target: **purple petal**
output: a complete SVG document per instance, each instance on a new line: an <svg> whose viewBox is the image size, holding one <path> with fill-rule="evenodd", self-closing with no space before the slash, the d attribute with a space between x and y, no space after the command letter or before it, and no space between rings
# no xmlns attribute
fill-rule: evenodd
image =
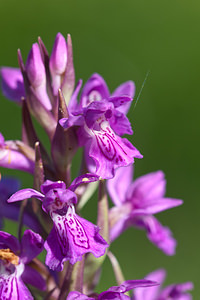
<svg viewBox="0 0 200 300"><path fill-rule="evenodd" d="M31 173L35 172L34 171L34 157L31 157L35 154L32 148L28 147L30 151L30 157L27 157L23 152L18 145L18 141L7 141L3 143L2 137L3 137L1 134L0 147L0 166L3 167L11 169L15 169Z"/></svg>
<svg viewBox="0 0 200 300"><path fill-rule="evenodd" d="M112 96L119 96L126 95L130 97L131 98L133 98L135 93L135 85L133 81L128 81L122 84L117 88L116 89L112 94ZM119 108L117 109L121 112L125 114L127 114L128 111L130 107L131 103L132 102L128 102Z"/></svg>
<svg viewBox="0 0 200 300"><path fill-rule="evenodd" d="M13 252L15 253L19 252L20 248L19 241L18 242L17 238L6 232L0 231L0 249L4 249L8 248L9 249Z"/></svg>
<svg viewBox="0 0 200 300"><path fill-rule="evenodd" d="M34 88L38 88L36 87L43 85L43 83L46 79L44 64L42 60L39 47L37 43L34 43L29 53L26 64L26 68L27 74L31 84Z"/></svg>
<svg viewBox="0 0 200 300"><path fill-rule="evenodd" d="M125 115L116 109L112 111L112 115L110 119L109 120L110 125L115 132L117 134L121 136L125 134L133 135L133 132L130 121L128 119Z"/></svg>
<svg viewBox="0 0 200 300"><path fill-rule="evenodd" d="M17 178L11 177L3 177L0 182L0 198L2 202L3 198L5 200L7 200L9 196L10 196L19 189L21 184L19 180Z"/></svg>
<svg viewBox="0 0 200 300"><path fill-rule="evenodd" d="M25 92L24 88L23 77L21 73L20 69L8 67L2 67L0 70L0 72L2 80L2 90L5 97L9 98L9 99L20 103L22 97L25 97Z"/></svg>
<svg viewBox="0 0 200 300"><path fill-rule="evenodd" d="M30 83L33 88L38 99L44 106L47 110L51 110L52 106L46 90L46 74L44 64L41 56L39 47L37 43L36 43L34 44L33 44L30 52L29 53L26 64L26 70Z"/></svg>
<svg viewBox="0 0 200 300"><path fill-rule="evenodd" d="M114 286L108 289L108 291L110 291L124 293L130 290L141 287L148 287L160 285L157 282L149 280L143 279L141 280L129 280L125 281L119 286Z"/></svg>
<svg viewBox="0 0 200 300"><path fill-rule="evenodd" d="M125 167L118 168L115 173L115 176L107 181L107 186L108 192L114 204L118 206L122 205L126 200L126 193L127 193L132 181L133 176L133 172L134 168L133 164L130 165Z"/></svg>
<svg viewBox="0 0 200 300"><path fill-rule="evenodd" d="M45 263L50 269L58 271L62 271L63 267L64 260L66 260L65 257L65 251L66 253L68 249L67 240L63 247L65 247L63 252L62 248L62 244L60 245L58 234L56 229L54 224L54 226L51 231L47 238L46 243L45 241L44 246L47 252Z"/></svg>
<svg viewBox="0 0 200 300"><path fill-rule="evenodd" d="M132 101L132 98L128 96L120 95L116 96L112 96L108 98L108 101L112 103L113 103L114 107L117 108L118 108L122 106L127 103Z"/></svg>
<svg viewBox="0 0 200 300"><path fill-rule="evenodd" d="M67 40L67 64L65 73L61 88L62 91L67 104L69 103L70 99L74 89L75 81L75 73L73 61L73 53L71 36L68 33Z"/></svg>
<svg viewBox="0 0 200 300"><path fill-rule="evenodd" d="M122 205L120 206L114 207L110 209L109 214L110 235L110 241L112 242L117 238L131 225L130 220L130 215L131 207L128 205Z"/></svg>
<svg viewBox="0 0 200 300"><path fill-rule="evenodd" d="M95 73L90 77L84 86L81 94L81 98L80 103L82 107L86 107L89 104L94 101L100 101L109 97L110 94L107 86L105 81L104 80L99 74Z"/></svg>
<svg viewBox="0 0 200 300"><path fill-rule="evenodd" d="M42 238L39 234L37 234L30 230L26 230L24 233L24 234L21 241L21 247L22 249L20 257L23 262L24 263L28 263L34 258L39 255L42 250L43 250L43 246L44 242Z"/></svg>
<svg viewBox="0 0 200 300"><path fill-rule="evenodd" d="M97 299L100 300L114 300L112 299L117 300L131 300L129 296L125 295L122 293L110 291L106 291L104 292L103 292L99 295Z"/></svg>
<svg viewBox="0 0 200 300"><path fill-rule="evenodd" d="M152 287L148 289L144 289L140 288L135 290L134 293L134 300L150 300L159 299L160 290L160 286L163 283L166 276L166 273L164 269L159 269L161 270L157 270L151 273L144 277L147 279L158 282L160 285Z"/></svg>
<svg viewBox="0 0 200 300"><path fill-rule="evenodd" d="M135 180L132 186L131 185L131 190L129 191L129 195L127 200L132 202L135 207L137 201L139 207L141 208L151 201L157 199L163 198L165 194L166 181L164 178L164 174L161 170L156 172L150 173L146 175L142 176Z"/></svg>
<svg viewBox="0 0 200 300"><path fill-rule="evenodd" d="M163 290L160 295L160 299L172 299L177 300L175 299L186 300L192 300L192 296L187 293L186 292L193 289L193 283L191 282L185 282L187 283L179 284L175 284L168 286L164 289Z"/></svg>
<svg viewBox="0 0 200 300"><path fill-rule="evenodd" d="M4 299L15 300L19 299L28 300L33 300L33 298L30 292L24 284L20 277L10 276L6 279L0 278L0 299Z"/></svg>
<svg viewBox="0 0 200 300"><path fill-rule="evenodd" d="M79 80L73 93L70 100L68 105L68 109L70 113L77 112L75 111L79 110L79 104L77 100L78 95L82 85L82 80Z"/></svg>
<svg viewBox="0 0 200 300"><path fill-rule="evenodd" d="M77 202L77 197L75 193L68 189L64 189L58 188L56 189L52 189L47 193L43 202L42 208L43 208L45 212L50 213L48 212L59 210L63 210L63 213L65 213L67 208L67 205L76 204Z"/></svg>
<svg viewBox="0 0 200 300"><path fill-rule="evenodd" d="M47 250L46 263L51 269L59 271L63 270L63 265L64 261L69 260L70 263L73 264L82 259L82 255L89 252L93 253L94 257L99 257L105 254L105 251L108 245L104 239L98 233L99 229L91 223L75 214L73 207L69 207L66 216L62 216L54 213L50 213L54 223L53 228L45 243L45 249Z"/></svg>
<svg viewBox="0 0 200 300"><path fill-rule="evenodd" d="M52 83L54 95L58 96L57 95L58 93L58 89L61 87L61 83L62 77L66 69L67 63L67 45L65 39L61 33L57 33L52 52L49 63L52 77Z"/></svg>
<svg viewBox="0 0 200 300"><path fill-rule="evenodd" d="M66 189L66 184L62 181L57 181L55 182L50 180L46 180L41 186L41 191L43 194L47 194L50 190L59 188L62 189Z"/></svg>
<svg viewBox="0 0 200 300"><path fill-rule="evenodd" d="M88 140L88 144L86 144L86 151L94 161L96 165L96 171L95 173L105 179L113 178L115 169L119 167L126 166L133 163L135 158L142 158L142 156L139 152L127 139L123 139L114 134L114 133L109 126L108 122L103 122L101 126L103 130L99 131L91 131L93 134L93 138ZM82 137L82 143L86 142L82 135L81 137L80 135L80 142ZM87 147L89 148L87 152Z"/></svg>
<svg viewBox="0 0 200 300"><path fill-rule="evenodd" d="M26 199L32 198L34 197L42 201L42 200L45 196L39 192L33 189L27 188L28 189L23 189L18 191L14 194L7 200L8 202L9 203L10 203L23 200Z"/></svg>
<svg viewBox="0 0 200 300"><path fill-rule="evenodd" d="M67 300L86 300L90 299L91 300L95 300L95 298L88 297L85 295L79 292L73 291L69 293L66 299Z"/></svg>
<svg viewBox="0 0 200 300"><path fill-rule="evenodd" d="M86 184L92 182L98 181L99 180L99 176L98 176L94 174L88 173L83 175L82 175L74 179L69 188L71 191L75 191L77 187L81 184Z"/></svg>
<svg viewBox="0 0 200 300"><path fill-rule="evenodd" d="M132 216L143 215L148 215L155 214L168 209L178 206L183 204L183 201L178 199L162 198L160 199L155 199L153 203L153 201L149 203L144 203L144 207L142 208L137 209L133 210L132 215Z"/></svg>
<svg viewBox="0 0 200 300"><path fill-rule="evenodd" d="M25 268L23 273L21 277L22 277L22 279L25 284L29 284L35 287L40 290L45 290L46 288L46 282L40 273L39 273L34 269L27 265L25 265Z"/></svg>
<svg viewBox="0 0 200 300"><path fill-rule="evenodd" d="M85 121L87 125L89 128L93 128L96 124L96 122L100 117L104 116L109 119L111 116L114 108L113 104L107 101L103 101L99 102L97 101L93 101L88 107L84 109Z"/></svg>
<svg viewBox="0 0 200 300"><path fill-rule="evenodd" d="M157 219L152 216L148 216L150 217L144 217L143 220L139 220L135 222L136 225L147 230L147 235L150 241L163 251L166 255L170 255L170 256L175 254L176 244L177 244L176 240L172 237L172 233L171 232L167 227L163 227L158 221Z"/></svg>
<svg viewBox="0 0 200 300"><path fill-rule="evenodd" d="M153 281L142 279L144 280L128 280L124 282L119 286L114 286L110 288L106 291L102 293L98 296L98 300L105 300L112 299L127 300L131 298L123 294L126 292L133 289L143 287L149 287L153 286L158 285L158 283Z"/></svg>
<svg viewBox="0 0 200 300"><path fill-rule="evenodd" d="M61 75L65 72L67 61L67 45L65 39L61 33L57 33L53 47L52 53L50 59L50 70L54 73Z"/></svg>

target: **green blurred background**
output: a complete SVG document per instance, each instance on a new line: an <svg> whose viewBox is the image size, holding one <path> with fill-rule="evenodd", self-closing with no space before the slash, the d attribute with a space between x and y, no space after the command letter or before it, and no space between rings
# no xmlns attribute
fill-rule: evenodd
<svg viewBox="0 0 200 300"><path fill-rule="evenodd" d="M134 135L131 140L144 156L143 160L137 160L135 174L137 176L160 169L165 172L167 180L167 196L184 199L184 206L158 214L158 219L165 225L170 227L178 241L177 254L173 257L167 257L147 240L144 232L130 229L111 245L113 253L118 257L125 275L126 279L139 279L155 269L162 267L168 270L167 284L182 282L190 280L195 282L194 299L199 299L200 261L199 257L200 249L199 231L200 225L199 173L200 99L200 5L199 1L173 0L107 0L41 1L37 0L31 1L2 1L0 3L1 16L0 21L1 34L0 65L17 67L17 48L20 48L25 60L32 44L41 36L50 54L56 33L60 31L66 38L67 33L72 33L76 79L82 78L85 82L92 73L98 72L105 78L111 91L115 89L119 84L127 80L133 80L136 84L136 98L139 92L148 71L149 75L135 109L130 110L129 115L133 125ZM0 129L7 139L19 139L21 134L21 120L20 109L0 95L1 99ZM115 283L109 261L106 261L99 290L107 288ZM31 176L14 171L0 170L4 174L19 174L25 188L32 184ZM95 213L96 202L85 209L85 216L91 216L89 220L95 220Z"/></svg>

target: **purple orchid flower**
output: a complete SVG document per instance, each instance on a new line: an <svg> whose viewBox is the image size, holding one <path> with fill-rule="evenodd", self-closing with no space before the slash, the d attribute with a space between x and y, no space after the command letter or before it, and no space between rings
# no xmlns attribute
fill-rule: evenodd
<svg viewBox="0 0 200 300"><path fill-rule="evenodd" d="M68 118L64 118L60 120L60 124L65 128L69 128L71 126L77 126L78 128L77 133L80 146L85 146L85 158L89 171L98 175L105 179L112 178L115 172L115 169L122 166L126 166L133 163L135 158L142 158L142 156L138 150L126 139L119 136L115 133L120 133L118 129L121 125L121 131L125 132L128 127L123 121L119 121L113 126L114 122L110 124L110 119L112 119L114 109L127 101L127 97L116 97L110 102L106 100L101 102L94 101L75 115L72 115Z"/></svg>
<svg viewBox="0 0 200 300"><path fill-rule="evenodd" d="M110 238L112 242L115 239L125 230L130 226L135 226L139 228L147 230L147 235L150 241L163 251L166 255L173 255L175 252L176 242L172 236L170 230L167 228L162 226L153 215L159 212L178 206L182 204L182 200L169 198L164 197L166 182L164 178L164 173L160 171L148 174L137 179L132 184L133 166L129 166L125 168L119 168L116 173L115 177L107 182L108 191L112 200L115 205L110 211Z"/></svg>
<svg viewBox="0 0 200 300"><path fill-rule="evenodd" d="M117 134L121 136L124 134L128 134L132 135L133 133L130 123L126 115L131 104L132 99L134 95L135 89L134 83L131 81L126 82L121 85L110 95L108 88L104 80L100 75L95 73L91 77L85 85L80 96L80 102L78 102L77 97L81 87L82 81L79 81L75 90L70 100L68 108L70 113L73 115L77 115L77 113L90 106L89 114L94 113L96 118L103 112L107 111L107 117L109 114L109 121L110 125L115 132ZM94 102L94 106L90 105Z"/></svg>
<svg viewBox="0 0 200 300"><path fill-rule="evenodd" d="M30 284L41 290L45 290L46 286L45 281L41 275L34 269L29 266L29 264L43 249L43 241L40 235L35 233L30 230L26 230L22 238L21 243L13 236L11 234L1 231L0 232L0 299L7 299L11 300L20 299L26 299L30 300L34 298L32 296L25 284Z"/></svg>
<svg viewBox="0 0 200 300"><path fill-rule="evenodd" d="M33 149L20 141L5 141L5 140L2 134L0 132L0 166L2 167L24 171L29 173L33 173L34 171L35 157L35 153ZM26 150L26 154L25 156L25 151L22 150Z"/></svg>
<svg viewBox="0 0 200 300"><path fill-rule="evenodd" d="M174 300L192 300L192 296L186 292L193 289L193 285L190 281L185 283L181 284L173 284L168 286L163 289L162 290L160 286L155 286L150 289L137 289L134 293L133 299L131 300L165 300L169 299ZM146 279L156 281L160 283L162 285L166 276L166 274L165 270L161 269L153 272L149 274L145 277Z"/></svg>
<svg viewBox="0 0 200 300"><path fill-rule="evenodd" d="M45 212L49 214L53 221L53 227L44 245L45 249L47 250L46 263L51 269L59 271L63 270L63 265L64 261L69 260L70 264L74 264L81 259L83 254L90 252L96 257L104 255L105 251L108 246L107 242L103 239L99 233L99 228L76 214L74 206L77 202L77 198L74 192L79 185L86 182L89 183L98 180L98 176L91 174L87 174L79 177L74 180L69 188L67 190L65 183L61 181L54 182L47 179L41 186L41 193L32 189L26 189L18 191L8 199L9 203L29 198L34 197L42 201L42 207Z"/></svg>
<svg viewBox="0 0 200 300"><path fill-rule="evenodd" d="M96 295L90 297L83 294L79 292L74 291L70 292L66 300L75 300L73 299L81 300L85 300L89 299L96 300L94 299L100 300L117 299L121 300L125 300L132 299L128 296L124 294L128 291L136 288L157 286L158 284L157 282L149 280L143 280L128 280L124 282L119 286L114 286L109 288L108 290Z"/></svg>

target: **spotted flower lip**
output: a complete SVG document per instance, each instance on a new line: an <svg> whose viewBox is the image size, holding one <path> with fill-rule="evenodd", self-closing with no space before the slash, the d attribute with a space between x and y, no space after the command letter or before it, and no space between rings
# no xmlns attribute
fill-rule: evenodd
<svg viewBox="0 0 200 300"><path fill-rule="evenodd" d="M24 284L30 284L43 291L47 287L44 279L36 270L27 265L43 250L43 241L39 234L34 233L30 230L26 230L22 238L21 243L13 236L11 234L1 231L0 232L0 299L8 299L15 300L17 296L19 300L20 299L33 299L32 295L28 289Z"/></svg>
<svg viewBox="0 0 200 300"><path fill-rule="evenodd" d="M126 97L115 99L114 103L106 101L98 102L97 101L93 102L81 111L79 115L75 116L71 115L68 119L64 118L60 120L60 124L65 128L69 128L71 126L77 126L78 128L77 133L80 146L84 146L85 150L85 158L87 165L89 171L98 175L105 179L112 178L115 173L115 169L122 166L126 166L133 163L135 158L140 158L144 157L140 153L126 138L122 138L116 134L116 131L122 133L128 133L129 129L129 125L126 125L123 118L115 122L109 122L113 117L113 111L115 111L115 104L117 105L122 101L126 101Z"/></svg>
<svg viewBox="0 0 200 300"><path fill-rule="evenodd" d="M182 299L187 300L191 300L192 298L190 294L187 292L193 289L193 284L192 282L188 282L180 284L172 284L163 288L162 289L162 285L165 279L166 275L166 271L164 269L160 269L153 272L152 272L145 277L146 279L156 281L160 283L160 285L159 286L155 286L151 288L146 290L138 288L134 293L133 299L131 300L163 300L167 299L182 300Z"/></svg>
<svg viewBox="0 0 200 300"><path fill-rule="evenodd" d="M77 202L77 198L74 191L81 183L89 183L98 180L98 176L91 174L86 174L77 178L73 181L71 186L67 189L65 183L61 181L54 182L49 180L45 181L41 186L41 193L33 189L27 189L21 190L12 195L8 200L9 203L29 198L34 197L42 201L42 207L45 212L48 213L53 221L53 227L44 245L45 249L47 250L46 263L51 269L58 271L62 271L64 261L69 260L70 263L73 264L82 259L83 254L90 252L96 257L99 257L105 254L105 251L108 246L107 242L103 239L99 233L99 228L76 214L74 206Z"/></svg>
<svg viewBox="0 0 200 300"><path fill-rule="evenodd" d="M72 299L83 300L91 299L104 300L113 299L126 300L131 299L129 296L125 295L126 292L133 289L137 288L148 287L156 286L160 285L157 282L149 280L144 279L142 280L128 280L122 283L121 285L117 286L110 287L108 290L96 295L91 297L85 295L79 292L74 291L69 293L68 298L67 296L66 300L74 300Z"/></svg>
<svg viewBox="0 0 200 300"><path fill-rule="evenodd" d="M108 191L112 200L115 205L110 211L110 221L111 227L110 236L111 240L115 239L126 229L131 225L146 230L149 240L153 243L167 255L173 255L175 252L176 243L169 229L165 227L163 227L153 215L165 210L178 206L182 204L182 200L165 197L165 190L166 182L164 178L164 173L161 171L154 172L140 177L132 183L133 167L132 165L127 167L118 169L114 178L108 181L107 185Z"/></svg>

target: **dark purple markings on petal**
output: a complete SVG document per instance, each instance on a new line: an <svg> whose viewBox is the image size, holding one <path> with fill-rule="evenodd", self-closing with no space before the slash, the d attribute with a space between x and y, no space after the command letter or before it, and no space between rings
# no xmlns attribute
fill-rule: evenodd
<svg viewBox="0 0 200 300"><path fill-rule="evenodd" d="M99 133L95 135L98 145L102 153L106 158L107 159L111 161L115 160L116 163L121 162L124 160L119 154L117 157L117 151L115 145L120 148L120 150L125 154L123 155L127 155L127 154L118 142L116 141L114 133L113 134L109 128L106 128L109 133L108 134L105 130L104 133Z"/></svg>
<svg viewBox="0 0 200 300"><path fill-rule="evenodd" d="M60 252L62 253L63 257L67 255L68 250L69 246L67 234L64 222L62 217L58 217L57 220L55 228L57 235L59 243Z"/></svg>
<svg viewBox="0 0 200 300"><path fill-rule="evenodd" d="M94 101L101 101L102 99L102 97L100 93L98 92L100 91L94 90L93 90L89 93L88 98L88 102L87 100L88 104Z"/></svg>
<svg viewBox="0 0 200 300"><path fill-rule="evenodd" d="M84 249L89 249L89 240L87 235L82 225L78 220L75 215L71 212L67 213L67 219L65 220L65 224L68 228L69 233L72 235L75 246L76 245L79 247L86 248Z"/></svg>
<svg viewBox="0 0 200 300"><path fill-rule="evenodd" d="M12 277L5 280L5 282L3 279L1 283L2 287L0 293L0 299L5 300L9 300L13 299L20 300L17 279L16 277L12 276Z"/></svg>

